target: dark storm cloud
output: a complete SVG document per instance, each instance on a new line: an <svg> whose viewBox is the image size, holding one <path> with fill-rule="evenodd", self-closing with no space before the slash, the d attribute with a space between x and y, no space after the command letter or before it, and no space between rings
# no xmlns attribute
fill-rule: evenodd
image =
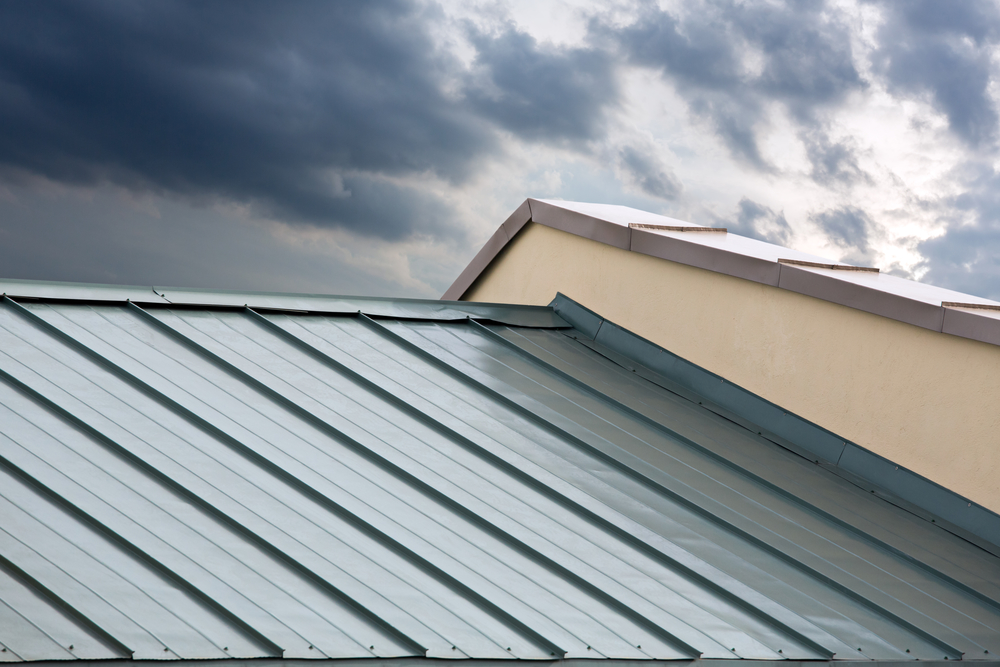
<svg viewBox="0 0 1000 667"><path fill-rule="evenodd" d="M640 190L654 197L667 200L675 200L684 188L674 173L650 150L634 146L626 146L619 150L620 163L627 179L631 180Z"/></svg>
<svg viewBox="0 0 1000 667"><path fill-rule="evenodd" d="M988 89L992 76L992 52L1000 32L1000 7L987 0L973 0L955 3L930 0L891 0L878 3L886 14L879 35L879 46L872 59L896 94L927 95L932 103L947 116L951 130L971 145L991 144L996 141L998 117Z"/></svg>
<svg viewBox="0 0 1000 667"><path fill-rule="evenodd" d="M522 138L547 142L596 139L602 134L605 111L618 100L618 86L612 59L606 51L590 48L540 46L533 37L509 25L496 34L488 34L472 27L468 29L469 38L478 51L475 64L467 79L465 95L474 110Z"/></svg>
<svg viewBox="0 0 1000 667"><path fill-rule="evenodd" d="M331 169L396 175L427 170L456 181L462 178L476 154L489 149L490 139L477 120L446 101L438 80L451 64L432 47L419 10L404 2L369 4L121 2L2 4L0 39L0 159L8 178L24 172L75 184L119 183L128 187L200 197L221 197L259 205L266 213L322 224L337 224L392 238L405 234L405 223L372 226L373 217L349 215L360 206L331 188Z"/></svg>
<svg viewBox="0 0 1000 667"><path fill-rule="evenodd" d="M732 153L758 169L770 169L760 152L758 135L769 103L779 103L795 121L812 132L819 130L821 112L840 104L849 93L865 86L853 63L848 24L837 20L837 14L821 2L735 3L724 0L707 0L685 5L683 15L648 7L630 24L620 29L595 19L590 28L595 36L615 43L632 63L661 70L666 78L674 82L687 101L692 112L709 119Z"/></svg>
<svg viewBox="0 0 1000 667"><path fill-rule="evenodd" d="M394 240L415 232L443 235L457 234L448 206L412 189L390 185L384 178L430 173L458 185L474 173L482 158L502 150L495 131L497 124L524 138L582 139L595 136L603 107L616 99L608 57L582 48L543 48L512 28L498 35L476 35L477 65L489 87L481 89L455 58L434 46L429 25L446 20L435 8L400 0L390 2L193 3L171 2L2 3L0 15L0 177L9 182L32 175L86 187L108 182L134 189L209 201L219 199L253 205L260 213L288 221L337 226Z"/></svg>

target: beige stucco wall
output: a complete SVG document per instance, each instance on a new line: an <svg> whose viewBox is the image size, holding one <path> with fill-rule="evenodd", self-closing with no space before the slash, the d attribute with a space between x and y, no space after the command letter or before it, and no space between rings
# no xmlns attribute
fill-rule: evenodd
<svg viewBox="0 0 1000 667"><path fill-rule="evenodd" d="M985 506L1000 513L1000 347L932 331L788 291L620 249L530 222L461 298L471 301L548 304L558 290L604 317L723 377Z"/></svg>

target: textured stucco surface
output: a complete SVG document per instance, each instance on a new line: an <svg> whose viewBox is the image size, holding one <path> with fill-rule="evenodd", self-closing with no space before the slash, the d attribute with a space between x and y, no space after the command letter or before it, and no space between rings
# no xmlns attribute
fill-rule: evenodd
<svg viewBox="0 0 1000 667"><path fill-rule="evenodd" d="M462 300L545 305L558 291L641 336L996 512L1000 507L1000 347L944 334L788 291L620 249L530 222L507 246L466 293Z"/></svg>

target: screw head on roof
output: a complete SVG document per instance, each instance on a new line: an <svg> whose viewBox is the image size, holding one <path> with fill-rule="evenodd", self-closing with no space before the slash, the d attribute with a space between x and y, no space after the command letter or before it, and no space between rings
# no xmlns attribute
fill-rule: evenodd
<svg viewBox="0 0 1000 667"><path fill-rule="evenodd" d="M74 645L72 644L70 644L68 648L70 649L68 650L72 650L74 649Z"/></svg>

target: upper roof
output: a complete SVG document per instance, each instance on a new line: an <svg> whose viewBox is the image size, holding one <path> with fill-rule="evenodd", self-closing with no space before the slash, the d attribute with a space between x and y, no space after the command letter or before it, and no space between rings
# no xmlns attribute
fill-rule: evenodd
<svg viewBox="0 0 1000 667"><path fill-rule="evenodd" d="M786 289L929 329L975 340L1000 345L1000 302L884 274L875 268L853 266L731 233L721 228L713 229L622 206L533 199L527 199L499 228L443 296L443 300L459 300L503 248L530 221L623 249Z"/></svg>
<svg viewBox="0 0 1000 667"><path fill-rule="evenodd" d="M993 660L1000 648L1000 548L797 446L795 438L823 443L824 431L786 414L775 422L772 405L631 338L565 298L552 308L207 292L0 281L0 660L260 658L533 658L829 660Z"/></svg>

